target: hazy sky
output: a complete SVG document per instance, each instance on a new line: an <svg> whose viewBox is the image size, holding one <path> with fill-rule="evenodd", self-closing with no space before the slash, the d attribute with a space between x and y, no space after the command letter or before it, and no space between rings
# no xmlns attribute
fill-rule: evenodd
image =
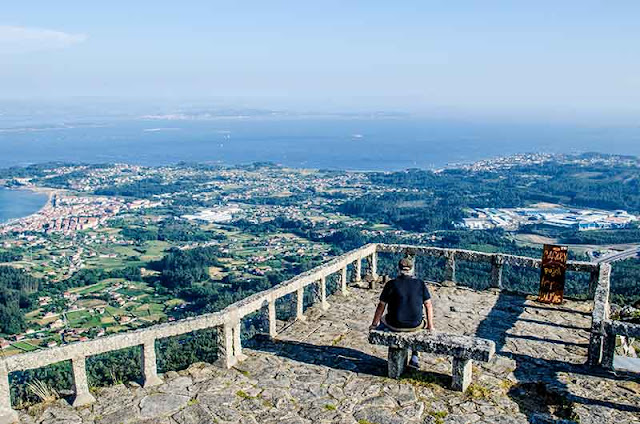
<svg viewBox="0 0 640 424"><path fill-rule="evenodd" d="M4 1L0 9L0 98L36 99L75 96L107 96L143 98L215 98L273 107L338 108L368 108L455 113L622 117L640 120L640 1L453 1L228 1L194 0L172 1L104 1Z"/></svg>

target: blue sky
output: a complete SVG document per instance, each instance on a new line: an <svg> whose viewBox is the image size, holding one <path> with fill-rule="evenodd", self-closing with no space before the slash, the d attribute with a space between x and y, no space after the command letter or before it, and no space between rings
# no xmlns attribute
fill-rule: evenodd
<svg viewBox="0 0 640 424"><path fill-rule="evenodd" d="M0 99L42 99L78 96L181 99L202 98L260 106L319 109L389 109L426 113L568 117L580 116L640 120L640 1L621 1L385 1L235 1L33 1L5 1L0 11Z"/></svg>

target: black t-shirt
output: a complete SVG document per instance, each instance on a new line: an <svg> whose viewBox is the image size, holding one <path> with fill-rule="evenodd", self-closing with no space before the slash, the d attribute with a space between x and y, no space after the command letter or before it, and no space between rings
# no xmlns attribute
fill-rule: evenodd
<svg viewBox="0 0 640 424"><path fill-rule="evenodd" d="M380 297L380 301L387 303L387 311L386 320L389 325L398 328L413 328L419 326L423 319L423 303L431 298L427 285L421 280L408 276L401 276L386 283Z"/></svg>

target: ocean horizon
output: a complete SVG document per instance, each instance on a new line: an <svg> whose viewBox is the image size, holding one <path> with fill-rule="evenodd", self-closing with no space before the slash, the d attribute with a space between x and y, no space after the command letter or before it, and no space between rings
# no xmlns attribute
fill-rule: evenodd
<svg viewBox="0 0 640 424"><path fill-rule="evenodd" d="M267 161L290 167L375 171L390 171L411 168L433 169L518 153L573 153L598 152L640 156L640 127L586 127L562 125L475 123L402 118L255 119L232 118L209 120L139 119L134 120L27 127L0 127L0 168L48 162L94 163L125 163L151 166L172 165L180 162L215 163L233 165Z"/></svg>

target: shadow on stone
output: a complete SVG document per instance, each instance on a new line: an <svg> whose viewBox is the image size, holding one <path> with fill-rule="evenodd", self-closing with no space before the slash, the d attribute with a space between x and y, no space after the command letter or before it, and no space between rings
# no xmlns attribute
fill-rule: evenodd
<svg viewBox="0 0 640 424"><path fill-rule="evenodd" d="M585 344L546 339L542 333L540 337L508 334L509 330L514 327L525 308L530 309L542 309L590 315L587 313L540 305L525 304L526 298L501 292L496 303L490 312L477 328L476 335L496 342L496 353L515 360L516 367L513 372L517 382L506 394L517 403L521 412L526 414L530 423L546 423L563 422L561 420L576 421L573 404L597 405L621 411L640 413L640 407L608 401L583 397L572 394L558 376L560 372L564 372L620 380L624 379L596 369L590 368L583 364L575 364L547 359L543 360L526 355L502 351L508 337L541 341L556 344L586 347Z"/></svg>
<svg viewBox="0 0 640 424"><path fill-rule="evenodd" d="M546 306L542 304L538 304L534 305L529 304L527 307L528 309L551 310L558 312L565 312L573 314L581 315L586 316L591 316L590 312L579 311L555 306Z"/></svg>
<svg viewBox="0 0 640 424"><path fill-rule="evenodd" d="M413 368L407 368L399 380L417 386L422 386L437 385L447 389L450 389L452 382L452 376L446 374L422 370L417 370Z"/></svg>
<svg viewBox="0 0 640 424"><path fill-rule="evenodd" d="M556 323L554 324L556 327L560 327L565 328L571 330L586 331L590 331L590 328L586 327L582 327L578 326L565 324ZM548 323L547 322L533 319L520 318L518 321L522 322L526 322L536 324L547 325Z"/></svg>
<svg viewBox="0 0 640 424"><path fill-rule="evenodd" d="M578 421L573 408L573 403L569 401L566 397L550 392L545 384L541 382L525 383L514 385L508 392L509 397L517 403L521 412L525 413L529 418L530 422L545 422L554 423L563 420Z"/></svg>
<svg viewBox="0 0 640 424"><path fill-rule="evenodd" d="M481 322L478 327L475 336L494 341L496 346L496 353L500 354L506 342L508 336L507 331L514 327L523 311L525 307L526 298L522 296L506 294L501 292L495 304L490 312Z"/></svg>
<svg viewBox="0 0 640 424"><path fill-rule="evenodd" d="M305 363L325 366L330 368L377 376L386 376L387 368L387 361L385 360L354 349L336 346L316 345L302 342L279 340L272 340L263 336L256 336L253 340L247 341L246 346L251 349L268 353Z"/></svg>

